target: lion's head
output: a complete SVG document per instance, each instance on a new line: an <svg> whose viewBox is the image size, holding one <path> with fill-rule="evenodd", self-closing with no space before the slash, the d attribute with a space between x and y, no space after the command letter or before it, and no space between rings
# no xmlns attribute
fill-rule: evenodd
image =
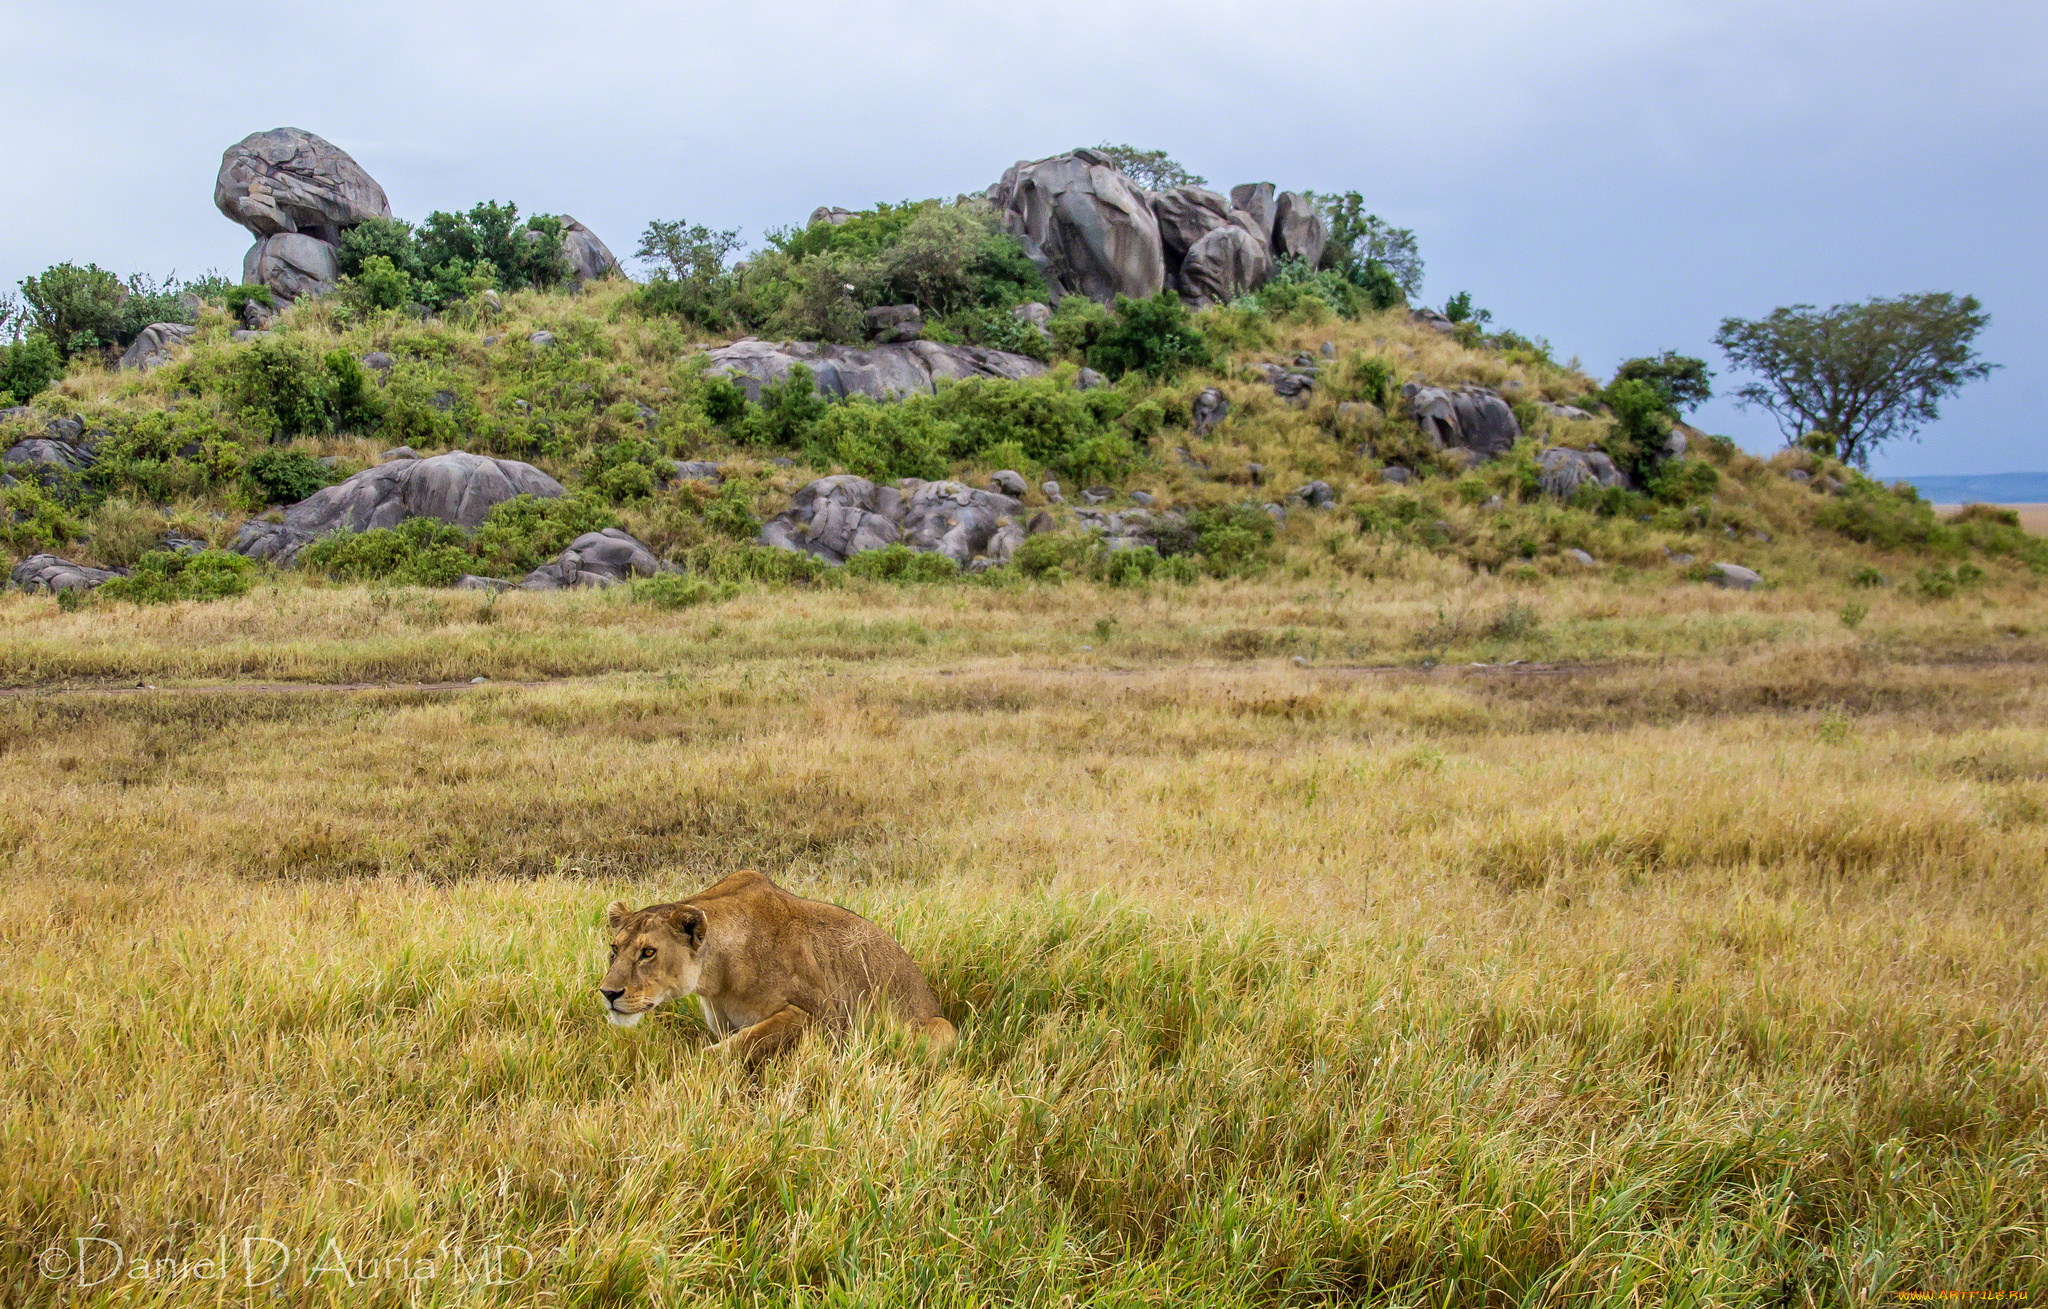
<svg viewBox="0 0 2048 1309"><path fill-rule="evenodd" d="M609 905L610 966L600 986L609 1022L621 1027L633 1027L647 1011L669 999L693 995L699 981L706 923L702 910L687 904L655 905L635 912L621 900Z"/></svg>

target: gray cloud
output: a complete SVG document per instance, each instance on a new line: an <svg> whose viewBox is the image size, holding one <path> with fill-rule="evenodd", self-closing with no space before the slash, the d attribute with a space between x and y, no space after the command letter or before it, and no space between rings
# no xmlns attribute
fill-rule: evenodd
<svg viewBox="0 0 2048 1309"><path fill-rule="evenodd" d="M289 124L321 133L358 156L406 217L494 198L582 218L624 254L648 218L681 216L758 235L825 202L851 205L980 189L1012 161L1107 138L1163 146L1212 179L1362 191L1379 213L1420 233L1433 303L1463 288L1507 324L1604 373L1623 357L1670 347L1716 359L1708 341L1721 316L1932 289L1977 293L1994 317L1983 351L2006 368L1953 403L1922 443L1885 454L1879 472L1979 472L2048 467L2048 445L2031 404L2048 380L2038 344L2048 323L2048 278L2034 238L2048 193L2048 12L2024 3L1763 3L1759 0L1450 0L1433 6L1071 3L951 6L892 2L690 6L599 0L581 4L362 4L315 12L242 4L158 11L95 2L54 5L0 2L15 110L0 131L9 180L0 202L0 277L6 284L67 257L133 272L236 270L245 243L210 204L219 151L248 132ZM1761 450L1777 444L1769 421L1716 400L1701 420Z"/></svg>

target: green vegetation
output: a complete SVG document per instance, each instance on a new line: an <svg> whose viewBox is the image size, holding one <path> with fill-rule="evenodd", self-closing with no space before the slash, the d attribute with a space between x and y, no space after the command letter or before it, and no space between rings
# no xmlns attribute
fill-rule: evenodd
<svg viewBox="0 0 2048 1309"><path fill-rule="evenodd" d="M187 600L208 601L243 595L251 588L256 570L255 562L238 555L214 549L189 554L167 551L145 552L134 564L130 576L107 581L93 593L98 599L146 604L158 604Z"/></svg>
<svg viewBox="0 0 2048 1309"><path fill-rule="evenodd" d="M1762 408L1776 419L1788 443L1814 434L1827 443L1825 452L1844 463L1865 469L1873 452L1892 440L1910 437L1938 416L1938 403L1997 367L1976 357L1973 341L1990 319L1974 297L1929 292L1833 307L1823 311L1807 304L1781 308L1759 321L1725 318L1715 338L1734 367L1760 377L1734 392L1740 404Z"/></svg>

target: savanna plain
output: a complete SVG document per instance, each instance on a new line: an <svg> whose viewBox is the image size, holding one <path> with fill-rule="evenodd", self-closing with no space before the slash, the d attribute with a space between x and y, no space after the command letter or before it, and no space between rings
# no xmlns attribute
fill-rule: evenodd
<svg viewBox="0 0 2048 1309"><path fill-rule="evenodd" d="M64 607L50 596L0 596L0 987L0 1302L183 1304L1867 1304L1993 1292L2019 1303L2048 1294L2043 885L2048 866L2048 612L2025 579L1938 600L1803 581L1744 594L1651 577L1294 581L1269 576L1135 590L1079 580L1015 589L859 581L819 590L748 590L678 612L609 592L491 595L276 582L212 604ZM696 1013L671 1005L629 1034L606 1026L597 1001L606 902L674 900L742 866L875 918L919 960L962 1039L937 1053L882 1027L806 1046L755 1074L712 1055Z"/></svg>

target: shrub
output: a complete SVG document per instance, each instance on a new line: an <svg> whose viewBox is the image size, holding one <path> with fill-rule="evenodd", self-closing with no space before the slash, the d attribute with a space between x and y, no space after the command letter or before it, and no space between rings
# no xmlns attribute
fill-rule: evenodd
<svg viewBox="0 0 2048 1309"><path fill-rule="evenodd" d="M362 279L374 260L380 260L393 272L409 280L424 277L427 271L411 224L398 219L370 218L344 233L337 250L337 265L341 275Z"/></svg>
<svg viewBox="0 0 2048 1309"><path fill-rule="evenodd" d="M1029 379L970 378L942 385L934 398L913 397L904 407L929 408L949 426L952 459L965 461L1004 445L1023 451L1029 461L1077 481L1112 480L1126 471L1134 454L1128 435L1112 421L1122 415L1125 399L1110 390L1076 391L1067 378L1055 375Z"/></svg>
<svg viewBox="0 0 2048 1309"><path fill-rule="evenodd" d="M1824 501L1815 512L1815 523L1860 542L1891 550L1911 548L1956 549L1953 531L1940 521L1931 507L1918 501L1917 496L1907 498L1859 477L1853 479L1843 492Z"/></svg>
<svg viewBox="0 0 2048 1309"><path fill-rule="evenodd" d="M274 448L261 451L247 462L243 469L243 480L250 499L258 505L291 504L305 499L337 480L330 469L302 450L290 448Z"/></svg>
<svg viewBox="0 0 2048 1309"><path fill-rule="evenodd" d="M1631 380L1646 383L1658 392L1666 409L1678 414L1704 403L1712 395L1710 380L1713 375L1704 360L1677 355L1668 349L1659 356L1629 359L1620 366L1614 378L1616 382Z"/></svg>
<svg viewBox="0 0 2048 1309"><path fill-rule="evenodd" d="M1385 409L1393 392L1394 370L1386 360L1376 355L1354 354L1346 363L1340 375L1337 388L1339 399L1368 402Z"/></svg>
<svg viewBox="0 0 2048 1309"><path fill-rule="evenodd" d="M579 493L544 499L523 494L494 506L479 527L470 548L475 556L492 574L528 571L553 558L582 534L619 525L616 517L606 506L587 494Z"/></svg>
<svg viewBox="0 0 2048 1309"><path fill-rule="evenodd" d="M830 407L811 427L805 450L810 461L819 467L840 466L857 475L879 482L908 477L936 480L944 478L949 470L949 452L959 443L959 432L938 417L930 403L878 403L863 396Z"/></svg>
<svg viewBox="0 0 2048 1309"><path fill-rule="evenodd" d="M748 403L745 390L727 376L722 375L703 378L698 394L698 402L708 420L721 426L726 426L745 416Z"/></svg>
<svg viewBox="0 0 2048 1309"><path fill-rule="evenodd" d="M660 481L674 475L674 465L660 454L652 443L639 436L626 436L596 446L584 466L585 480L590 491L612 504L646 500L653 496Z"/></svg>
<svg viewBox="0 0 2048 1309"><path fill-rule="evenodd" d="M529 218L523 226L518 223L518 206L487 201L462 214L432 212L418 232L419 261L442 302L470 294L469 278L484 278L508 291L553 287L569 279L570 267L561 245L563 226L558 218L543 215Z"/></svg>
<svg viewBox="0 0 2048 1309"><path fill-rule="evenodd" d="M852 556L844 565L844 572L850 576L902 583L951 581L958 578L960 570L953 560L941 554L914 551L899 543L876 550L863 551Z"/></svg>
<svg viewBox="0 0 2048 1309"><path fill-rule="evenodd" d="M191 554L162 551L147 552L134 564L129 577L112 579L97 589L99 595L111 600L126 600L138 604L192 600L209 601L245 594L252 586L255 562L242 556L218 550L206 550Z"/></svg>
<svg viewBox="0 0 2048 1309"><path fill-rule="evenodd" d="M437 519L422 517L408 520L394 528L332 534L308 545L299 556L301 564L341 581L389 581L429 586L449 586L474 567L466 546L468 542L460 528Z"/></svg>
<svg viewBox="0 0 2048 1309"><path fill-rule="evenodd" d="M1059 348L1071 354L1084 356L1114 320L1109 308L1084 295L1070 294L1060 299L1047 326Z"/></svg>
<svg viewBox="0 0 2048 1309"><path fill-rule="evenodd" d="M837 580L837 568L809 554L762 545L741 545L719 542L706 542L685 552L681 561L686 570L717 582L784 584L829 583Z"/></svg>
<svg viewBox="0 0 2048 1309"><path fill-rule="evenodd" d="M1851 585L1868 588L1885 586L1887 579L1879 570L1869 565L1862 565L1853 570L1848 579Z"/></svg>
<svg viewBox="0 0 2048 1309"><path fill-rule="evenodd" d="M1230 507L1199 510L1189 516L1196 535L1196 544L1208 571L1215 576L1250 575L1264 568L1266 550L1275 538L1275 525L1271 517L1258 505L1248 503Z"/></svg>
<svg viewBox="0 0 2048 1309"><path fill-rule="evenodd" d="M1606 451L1616 464L1638 481L1648 482L1665 456L1665 445L1672 423L1664 394L1648 382L1622 378L1607 388L1602 398L1614 414L1615 423L1604 443Z"/></svg>
<svg viewBox="0 0 2048 1309"><path fill-rule="evenodd" d="M976 307L957 312L942 320L928 321L924 333L927 339L948 343L959 342L1026 356L1042 362L1050 362L1052 356L1051 343L1029 324L1017 318L1009 309L1000 307Z"/></svg>
<svg viewBox="0 0 2048 1309"><path fill-rule="evenodd" d="M1190 584L1199 579L1200 571L1194 558L1184 555L1163 557L1151 546L1105 552L1101 557L1100 566L1102 579L1110 585L1117 587L1140 585L1156 580Z"/></svg>
<svg viewBox="0 0 2048 1309"><path fill-rule="evenodd" d="M62 354L49 336L42 332L34 332L11 344L0 344L0 406L23 403L44 390L63 375L64 365Z"/></svg>
<svg viewBox="0 0 2048 1309"><path fill-rule="evenodd" d="M10 486L0 486L0 543L16 553L24 555L50 550L81 535L83 528L67 509L32 480L22 480Z"/></svg>
<svg viewBox="0 0 2048 1309"><path fill-rule="evenodd" d="M1088 352L1089 362L1114 379L1135 371L1161 379L1172 379L1187 369L1207 365L1213 356L1212 348L1193 323L1180 297L1171 290L1163 290L1144 301L1118 296L1113 321L1102 329Z"/></svg>
<svg viewBox="0 0 2048 1309"><path fill-rule="evenodd" d="M794 364L783 382L762 385L760 403L748 412L740 432L741 439L749 444L783 448L801 448L808 442L812 427L826 412L829 403L816 392L813 375L805 364Z"/></svg>
<svg viewBox="0 0 2048 1309"><path fill-rule="evenodd" d="M380 254L369 257L361 271L340 288L345 301L354 307L373 310L393 310L402 308L420 298L420 290L413 277L396 267L390 259Z"/></svg>
<svg viewBox="0 0 2048 1309"><path fill-rule="evenodd" d="M728 479L704 505L702 517L707 528L729 538L747 541L759 533L762 524L752 511L751 498L753 488L750 484Z"/></svg>
<svg viewBox="0 0 2048 1309"><path fill-rule="evenodd" d="M651 604L661 608L678 610L706 603L714 603L730 598L737 590L737 586L731 582L715 583L698 576L688 576L676 573L664 573L633 584L630 594L634 602Z"/></svg>
<svg viewBox="0 0 2048 1309"><path fill-rule="evenodd" d="M249 426L273 440L331 430L338 384L320 356L306 343L289 337L268 337L216 357L196 359L186 366L186 378L199 384L202 390L214 390Z"/></svg>
<svg viewBox="0 0 2048 1309"><path fill-rule="evenodd" d="M190 322L191 316L179 303L174 287L156 285L138 276L125 282L115 274L90 263L82 268L67 261L21 281L21 291L36 332L46 337L66 359L78 353L128 345L143 327L154 321Z"/></svg>
<svg viewBox="0 0 2048 1309"><path fill-rule="evenodd" d="M243 284L229 287L223 291L221 299L229 315L239 321L247 305L253 301L268 306L274 303L269 287L259 284Z"/></svg>

